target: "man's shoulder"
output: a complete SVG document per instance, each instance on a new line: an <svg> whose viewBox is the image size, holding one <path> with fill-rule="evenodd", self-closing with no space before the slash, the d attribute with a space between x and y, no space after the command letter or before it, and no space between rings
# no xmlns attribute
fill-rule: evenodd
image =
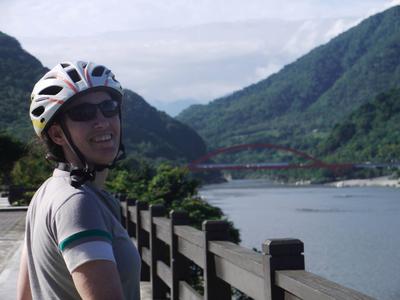
<svg viewBox="0 0 400 300"><path fill-rule="evenodd" d="M91 195L86 188L82 187L78 188L71 186L70 182L69 177L65 176L54 176L54 175L46 180L37 191L34 196L32 200L33 204L42 208L46 210L55 212L68 201L71 199L91 198Z"/></svg>

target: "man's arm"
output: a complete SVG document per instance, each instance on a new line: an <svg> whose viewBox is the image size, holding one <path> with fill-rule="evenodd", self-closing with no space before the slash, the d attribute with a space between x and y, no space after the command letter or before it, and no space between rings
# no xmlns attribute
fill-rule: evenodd
<svg viewBox="0 0 400 300"><path fill-rule="evenodd" d="M31 300L32 298L30 285L29 281L28 264L27 251L26 244L24 243L20 260L20 265L18 278L17 287L17 299L20 300Z"/></svg>
<svg viewBox="0 0 400 300"><path fill-rule="evenodd" d="M102 299L106 300L111 299L120 300L124 299L118 271L114 262L105 260L93 260L95 261L90 261L76 268L72 273L72 277L75 285L82 299L87 300L91 299L102 300Z"/></svg>

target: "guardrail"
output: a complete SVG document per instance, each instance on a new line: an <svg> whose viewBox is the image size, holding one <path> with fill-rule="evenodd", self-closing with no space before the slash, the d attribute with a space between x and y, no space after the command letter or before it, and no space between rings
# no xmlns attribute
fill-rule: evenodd
<svg viewBox="0 0 400 300"><path fill-rule="evenodd" d="M157 205L148 207L147 203L126 199L120 196L122 221L137 247L142 258L142 281L150 281L152 289L152 299L213 300L223 300L232 298L232 286L252 298L258 300L295 300L299 299L322 300L344 299L349 300L361 300L374 299L357 291L344 287L305 270L304 259L304 245L299 239L278 239L268 240L263 243L261 253L242 247L229 241L228 223L224 221L205 221L202 225L202 231L190 226L186 213L171 211L166 218L166 212L163 207ZM203 295L189 283L193 264L202 269L203 289Z"/></svg>

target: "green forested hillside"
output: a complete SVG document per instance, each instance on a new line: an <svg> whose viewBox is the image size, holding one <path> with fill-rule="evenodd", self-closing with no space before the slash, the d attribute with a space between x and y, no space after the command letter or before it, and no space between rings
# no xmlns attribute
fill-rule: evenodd
<svg viewBox="0 0 400 300"><path fill-rule="evenodd" d="M124 140L125 145L132 154L139 154L148 158L157 158L161 157L173 160L180 160L182 161L193 160L205 153L206 147L204 142L198 134L194 130L151 106L141 97L132 91L125 90L123 120L125 137Z"/></svg>
<svg viewBox="0 0 400 300"><path fill-rule="evenodd" d="M31 128L28 112L30 95L33 85L44 73L46 70L37 59L22 49L17 40L1 32L0 33L0 112L1 116L0 121L0 131L6 131L19 138L25 140L34 132Z"/></svg>
<svg viewBox="0 0 400 300"><path fill-rule="evenodd" d="M124 140L128 154L138 155L144 158L189 161L201 155L205 150L205 144L196 132L187 126L150 106L142 97L126 89L124 100ZM29 119L29 104L30 94L34 84L47 70L37 59L22 49L17 40L5 34L0 32L0 131L25 142L33 138L34 132Z"/></svg>
<svg viewBox="0 0 400 300"><path fill-rule="evenodd" d="M378 94L400 86L400 5L367 19L355 27L335 38L325 45L318 47L291 64L286 66L279 72L258 83L225 97L216 100L207 105L198 105L190 107L178 116L179 120L193 127L206 141L210 148L246 143L258 142L284 144L313 153L315 146L328 135L333 126L361 105L367 102Z"/></svg>
<svg viewBox="0 0 400 300"><path fill-rule="evenodd" d="M342 122L334 126L334 127L328 138L319 144L319 155L333 161L362 162L372 161L381 162L400 162L400 88L389 92L378 95L374 100L363 105Z"/></svg>

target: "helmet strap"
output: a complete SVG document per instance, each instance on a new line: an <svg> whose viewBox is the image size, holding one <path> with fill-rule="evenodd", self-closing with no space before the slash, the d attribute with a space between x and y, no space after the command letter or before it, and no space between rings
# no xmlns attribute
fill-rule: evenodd
<svg viewBox="0 0 400 300"><path fill-rule="evenodd" d="M71 185L78 188L88 180L94 181L95 177L95 170L91 170L84 156L78 148L73 142L70 134L63 120L60 121L60 126L67 140L67 144L70 149L76 157L80 160L82 167L76 166L70 166L70 173Z"/></svg>

